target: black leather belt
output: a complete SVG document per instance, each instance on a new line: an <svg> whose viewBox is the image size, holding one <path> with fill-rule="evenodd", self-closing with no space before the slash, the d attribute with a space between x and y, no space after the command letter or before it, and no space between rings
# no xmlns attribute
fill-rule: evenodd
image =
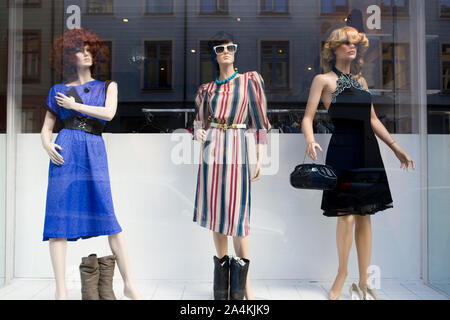
<svg viewBox="0 0 450 320"><path fill-rule="evenodd" d="M85 132L97 135L102 135L103 130L105 125L100 121L91 118L79 116L73 116L67 118L63 120L64 126L65 129L80 130L85 131Z"/></svg>

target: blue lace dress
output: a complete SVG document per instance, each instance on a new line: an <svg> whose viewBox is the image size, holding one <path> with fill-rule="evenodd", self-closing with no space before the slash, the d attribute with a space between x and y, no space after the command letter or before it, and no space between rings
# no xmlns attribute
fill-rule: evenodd
<svg viewBox="0 0 450 320"><path fill-rule="evenodd" d="M44 241L54 238L64 238L70 241L104 235L115 234L122 231L115 216L111 192L105 145L102 136L96 135L80 130L72 130L63 128L54 142L63 148L57 150L63 158L64 162L60 167L50 161L43 240ZM63 84L54 85L51 89L47 99L47 110L51 112L61 120L71 116L79 116L90 117L84 114L58 106L54 97L59 92L66 94L69 89L74 88L77 92L84 104L92 106L105 106L105 82L94 80L79 86L69 87ZM95 119L104 122L105 120Z"/></svg>

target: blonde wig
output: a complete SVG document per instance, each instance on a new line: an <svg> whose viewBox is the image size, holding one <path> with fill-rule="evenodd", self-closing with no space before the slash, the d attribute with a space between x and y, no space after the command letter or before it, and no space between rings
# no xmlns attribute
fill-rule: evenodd
<svg viewBox="0 0 450 320"><path fill-rule="evenodd" d="M326 41L323 47L321 58L322 67L325 73L331 71L333 66L336 62L335 50L345 41L350 41L354 43L357 43L358 47L356 58L354 60L351 65L351 73L358 78L361 76L361 72L362 66L364 62L363 57L369 46L369 42L365 34L359 32L354 27L347 26L333 30L332 32Z"/></svg>

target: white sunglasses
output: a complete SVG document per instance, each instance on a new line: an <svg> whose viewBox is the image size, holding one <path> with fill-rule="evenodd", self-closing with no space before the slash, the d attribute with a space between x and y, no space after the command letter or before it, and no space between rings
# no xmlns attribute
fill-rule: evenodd
<svg viewBox="0 0 450 320"><path fill-rule="evenodd" d="M238 44L232 44L230 45L222 45L214 46L213 49L216 54L220 54L224 52L225 48L226 48L228 52L233 53L237 51Z"/></svg>

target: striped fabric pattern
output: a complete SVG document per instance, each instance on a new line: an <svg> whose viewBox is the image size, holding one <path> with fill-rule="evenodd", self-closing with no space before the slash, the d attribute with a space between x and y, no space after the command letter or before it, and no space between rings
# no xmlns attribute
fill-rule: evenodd
<svg viewBox="0 0 450 320"><path fill-rule="evenodd" d="M210 126L211 119L216 122L229 124L247 124L249 128L254 129L257 143L267 143L266 133L271 127L267 117L267 104L264 89L264 83L262 77L255 71L238 75L227 83L218 86L214 81L200 86L195 100L196 104L196 116L194 122L194 129L206 129L207 137L202 149L197 181L197 186L193 221L201 226L222 234L233 236L245 236L249 234L251 200L250 191L250 172L248 162L247 142L245 136L245 129L232 129L224 130Z"/></svg>

